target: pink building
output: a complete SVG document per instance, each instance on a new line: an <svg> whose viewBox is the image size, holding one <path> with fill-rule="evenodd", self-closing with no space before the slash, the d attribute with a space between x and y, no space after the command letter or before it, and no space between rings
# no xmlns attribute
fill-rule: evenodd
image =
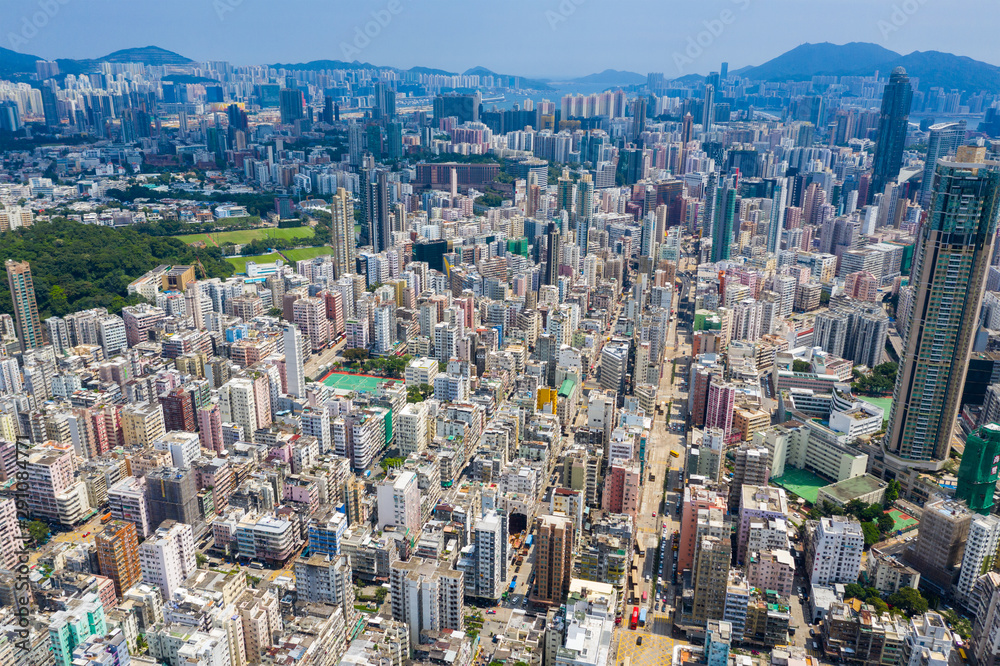
<svg viewBox="0 0 1000 666"><path fill-rule="evenodd" d="M630 514L634 520L637 516L640 493L640 469L638 464L629 464L611 465L606 476L602 502L602 509L608 512Z"/></svg>
<svg viewBox="0 0 1000 666"><path fill-rule="evenodd" d="M785 520L788 514L787 503L787 497L784 489L775 487L750 485L744 484L741 491L737 562L745 561L752 522L766 524L772 520Z"/></svg>
<svg viewBox="0 0 1000 666"><path fill-rule="evenodd" d="M766 590L773 590L779 593L783 598L788 599L793 592L795 567L792 555L786 550L767 550L759 552L750 552L747 564L747 579L750 586Z"/></svg>
<svg viewBox="0 0 1000 666"><path fill-rule="evenodd" d="M326 307L326 316L329 322L329 333L331 338L335 337L345 331L345 321L343 305L343 294L338 290L326 293L325 299Z"/></svg>
<svg viewBox="0 0 1000 666"><path fill-rule="evenodd" d="M857 272L848 274L845 279L845 295L858 300L873 302L877 300L879 281L872 273L864 271Z"/></svg>
<svg viewBox="0 0 1000 666"><path fill-rule="evenodd" d="M207 407L199 408L198 413L198 418L199 434L202 448L218 452L222 452L224 448L221 429L221 412L218 402Z"/></svg>
<svg viewBox="0 0 1000 666"><path fill-rule="evenodd" d="M732 384L719 382L713 379L708 388L705 416L705 428L721 428L728 438L732 428L732 421L736 392L736 388Z"/></svg>
<svg viewBox="0 0 1000 666"><path fill-rule="evenodd" d="M126 340L129 348L148 340L149 331L155 328L165 317L164 310L148 304L140 304L123 308L121 315L125 325Z"/></svg>
<svg viewBox="0 0 1000 666"><path fill-rule="evenodd" d="M703 487L695 486L687 486L684 491L678 553L678 571L691 568L693 561L697 528L698 512L702 509L719 508L724 514L727 510L727 497L721 494Z"/></svg>
<svg viewBox="0 0 1000 666"><path fill-rule="evenodd" d="M330 340L329 320L327 318L327 309L325 299L317 297L299 298L293 305L293 322L299 326L304 336L310 340L311 349L315 351L323 348Z"/></svg>

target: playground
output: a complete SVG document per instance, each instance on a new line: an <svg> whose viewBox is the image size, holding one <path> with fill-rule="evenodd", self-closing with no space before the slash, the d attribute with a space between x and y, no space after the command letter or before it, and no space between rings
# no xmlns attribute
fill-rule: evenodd
<svg viewBox="0 0 1000 666"><path fill-rule="evenodd" d="M918 525L919 521L915 518L895 508L884 512L894 519L894 530L901 531L907 531Z"/></svg>

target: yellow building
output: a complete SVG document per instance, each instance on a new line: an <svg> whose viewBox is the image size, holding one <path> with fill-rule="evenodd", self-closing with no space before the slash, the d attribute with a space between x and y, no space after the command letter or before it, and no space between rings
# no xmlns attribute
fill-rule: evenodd
<svg viewBox="0 0 1000 666"><path fill-rule="evenodd" d="M750 441L754 433L765 429L770 426L770 413L750 407L739 407L734 410L732 426L733 430L741 433L741 437L743 441Z"/></svg>
<svg viewBox="0 0 1000 666"><path fill-rule="evenodd" d="M536 403L536 409L543 413L557 414L557 401L558 391L554 388L538 388Z"/></svg>

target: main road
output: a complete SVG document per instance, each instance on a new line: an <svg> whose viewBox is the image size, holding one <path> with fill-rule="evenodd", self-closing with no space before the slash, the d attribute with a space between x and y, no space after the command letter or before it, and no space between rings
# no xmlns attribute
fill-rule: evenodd
<svg viewBox="0 0 1000 666"><path fill-rule="evenodd" d="M625 611L622 624L615 631L615 664L623 664L627 657L633 664L670 665L673 648L678 641L671 637L672 611L666 602L673 599L671 576L673 551L668 549L664 554L666 574L658 569L656 561L660 538L664 531L669 535L679 528L679 520L674 512L681 498L668 483L671 469L680 474L686 442L684 426L687 407L687 392L684 384L691 353L690 338L684 325L678 330L678 322L675 318L668 333L667 350L662 368L656 403L667 402L671 407L663 412L654 409L652 428L647 446L646 462L636 525L637 541L635 555L635 598L630 597L627 585ZM632 607L645 605L647 612L647 626L631 630L628 626ZM678 301L686 300L691 297L690 282L679 275L682 285ZM644 591L647 595L647 603L640 602ZM663 586L657 583L662 576ZM682 310L679 301L676 310Z"/></svg>

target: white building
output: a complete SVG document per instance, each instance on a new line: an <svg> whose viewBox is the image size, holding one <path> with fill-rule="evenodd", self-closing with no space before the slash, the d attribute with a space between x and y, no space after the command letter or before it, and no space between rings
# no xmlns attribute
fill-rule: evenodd
<svg viewBox="0 0 1000 666"><path fill-rule="evenodd" d="M428 409L425 402L408 404L399 412L397 425L396 440L402 456L406 457L413 453L424 452L431 441L428 425Z"/></svg>
<svg viewBox="0 0 1000 666"><path fill-rule="evenodd" d="M495 511L491 510L476 522L473 534L473 542L462 551L462 555L455 567L465 573L465 596L496 600L501 596L506 579L507 565L506 532L503 519Z"/></svg>
<svg viewBox="0 0 1000 666"><path fill-rule="evenodd" d="M996 553L998 542L1000 538L1000 517L994 514L984 516L976 515L970 523L968 536L966 542L956 591L956 595L960 603L968 606L969 599L977 579L984 571L984 565L991 564Z"/></svg>
<svg viewBox="0 0 1000 666"><path fill-rule="evenodd" d="M19 563L18 553L22 548L22 539L20 525L17 517L16 500L12 498L0 499L0 566L13 572Z"/></svg>
<svg viewBox="0 0 1000 666"><path fill-rule="evenodd" d="M860 571L864 539L860 523L856 519L840 516L822 517L819 521L806 521L806 568L809 575L811 585L830 586L838 583L847 584L857 582Z"/></svg>
<svg viewBox="0 0 1000 666"><path fill-rule="evenodd" d="M422 384L434 386L434 379L438 373L438 362L435 358L419 357L411 360L408 364L405 370L405 382L407 387L418 386Z"/></svg>
<svg viewBox="0 0 1000 666"><path fill-rule="evenodd" d="M419 644L420 631L439 631L443 629L463 630L463 599L464 577L462 572L451 569L448 563L434 561L418 557L411 557L408 561L395 563L389 570L391 610L393 619L407 624L409 630L410 649Z"/></svg>
<svg viewBox="0 0 1000 666"><path fill-rule="evenodd" d="M190 525L166 520L139 548L139 556L143 582L158 586L165 600L171 599L175 590L182 586L185 579L196 570L196 552L192 529Z"/></svg>
<svg viewBox="0 0 1000 666"><path fill-rule="evenodd" d="M389 479L377 488L378 528L383 529L388 525L409 529L412 536L416 536L421 524L420 511L420 495L417 476L413 471L402 471L393 479Z"/></svg>
<svg viewBox="0 0 1000 666"><path fill-rule="evenodd" d="M189 469L192 462L201 456L201 444L199 434L195 432L171 431L156 439L153 443L154 450L166 451L170 453L172 466L182 469Z"/></svg>
<svg viewBox="0 0 1000 666"><path fill-rule="evenodd" d="M234 423L242 427L246 436L252 440L257 429L257 414L254 385L250 379L244 378L234 378L222 385L219 390L222 423Z"/></svg>
<svg viewBox="0 0 1000 666"><path fill-rule="evenodd" d="M305 397L305 375L303 353L303 337L299 327L295 324L289 323L284 326L283 337L287 393L297 398Z"/></svg>
<svg viewBox="0 0 1000 666"><path fill-rule="evenodd" d="M130 476L121 480L108 489L108 498L113 519L131 522L136 526L137 535L143 539L149 536L152 531L148 510L148 505L146 495L146 483L144 477L137 478Z"/></svg>

